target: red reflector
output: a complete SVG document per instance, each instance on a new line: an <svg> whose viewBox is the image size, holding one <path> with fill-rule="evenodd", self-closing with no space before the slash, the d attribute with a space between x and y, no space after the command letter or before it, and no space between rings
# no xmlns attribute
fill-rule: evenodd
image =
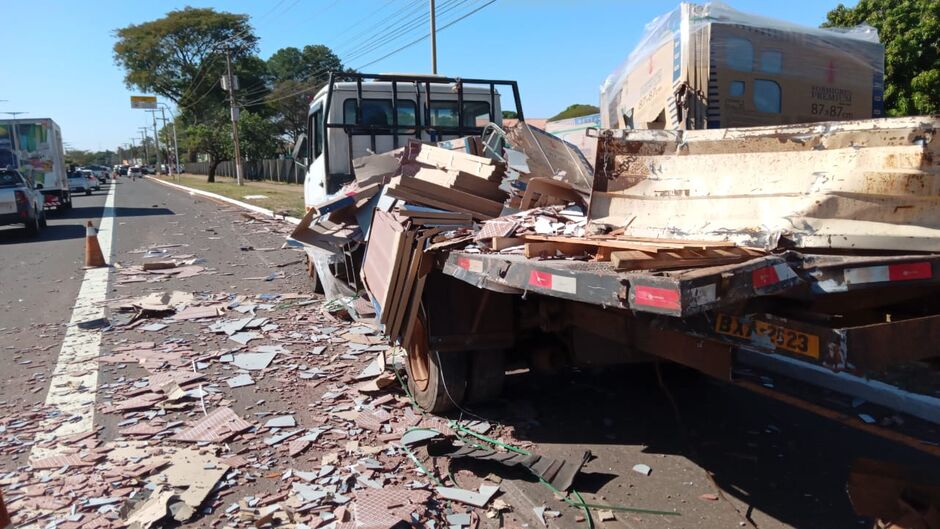
<svg viewBox="0 0 940 529"><path fill-rule="evenodd" d="M638 286L634 288L635 304L648 306L665 309L671 309L676 310L680 309L680 296L678 291L661 288L645 286Z"/></svg>
<svg viewBox="0 0 940 529"><path fill-rule="evenodd" d="M15 198L15 202L19 205L26 205L27 203L27 199L25 194L21 191L16 191L14 192Z"/></svg>
<svg viewBox="0 0 940 529"><path fill-rule="evenodd" d="M772 266L762 268L752 271L752 282L753 288L758 289L775 284L780 281L775 268Z"/></svg>
<svg viewBox="0 0 940 529"><path fill-rule="evenodd" d="M530 274L529 283L531 285L546 289L552 289L552 274L547 272L543 272L535 270L532 270Z"/></svg>
<svg viewBox="0 0 940 529"><path fill-rule="evenodd" d="M457 258L457 266L466 270L469 270L470 266L470 261L468 258L462 257Z"/></svg>
<svg viewBox="0 0 940 529"><path fill-rule="evenodd" d="M932 271L930 263L926 262L912 263L889 265L888 269L889 281L923 279L928 279L932 277Z"/></svg>

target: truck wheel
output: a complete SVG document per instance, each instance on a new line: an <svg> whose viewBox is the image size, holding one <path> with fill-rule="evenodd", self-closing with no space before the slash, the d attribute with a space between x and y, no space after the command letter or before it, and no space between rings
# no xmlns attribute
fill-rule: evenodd
<svg viewBox="0 0 940 529"><path fill-rule="evenodd" d="M466 401L470 403L481 403L496 399L502 392L505 379L505 353L501 348L492 350L480 350L471 352L469 356L469 378L466 393Z"/></svg>
<svg viewBox="0 0 940 529"><path fill-rule="evenodd" d="M28 236L33 237L38 235L41 230L40 222L38 214L31 218L26 220L25 226L25 230Z"/></svg>
<svg viewBox="0 0 940 529"><path fill-rule="evenodd" d="M87 189L85 192L85 195L88 196L92 194L92 190L91 189Z"/></svg>
<svg viewBox="0 0 940 529"><path fill-rule="evenodd" d="M426 318L422 316L416 322L411 341L406 348L406 369L408 377L408 387L416 403L425 410L434 413L444 412L460 405L463 400L467 385L467 360L465 352L440 352L432 349L429 344Z"/></svg>
<svg viewBox="0 0 940 529"><path fill-rule="evenodd" d="M68 211L72 209L72 200L71 195L70 193L66 195L64 199L60 199L61 206L60 206L63 210Z"/></svg>

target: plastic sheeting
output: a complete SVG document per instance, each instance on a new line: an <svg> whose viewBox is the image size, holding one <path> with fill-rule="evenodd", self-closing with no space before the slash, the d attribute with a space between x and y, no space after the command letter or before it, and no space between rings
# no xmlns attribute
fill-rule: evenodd
<svg viewBox="0 0 940 529"><path fill-rule="evenodd" d="M883 73L884 52L875 29L866 25L845 29L818 29L737 11L722 3L696 4L682 3L675 9L649 22L638 44L628 57L603 83L600 91L602 126L606 128L712 128L882 117Z"/></svg>

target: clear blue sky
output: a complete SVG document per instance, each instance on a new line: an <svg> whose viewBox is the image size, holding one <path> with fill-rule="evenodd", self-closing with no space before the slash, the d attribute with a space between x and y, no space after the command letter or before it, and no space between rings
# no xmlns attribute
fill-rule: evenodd
<svg viewBox="0 0 940 529"><path fill-rule="evenodd" d="M249 14L260 41L260 56L266 60L278 48L321 43L332 47L348 66L357 68L428 32L423 25L361 57L350 59L348 54L366 39L388 30L388 17L403 8L425 6L427 0L302 0L130 1L17 0L4 2L5 48L0 94L0 111L27 111L26 117L51 117L61 125L65 141L75 148L98 150L128 142L140 126L150 124L148 112L129 108L129 95L138 93L127 88L112 56L115 29L161 17L170 10L188 5ZM677 1L649 0L500 0L438 34L438 72L451 76L517 79L522 92L523 107L528 117L549 117L573 102L597 104L599 85L614 68L624 60L639 39L644 23L678 5ZM839 1L793 0L778 2L731 0L728 4L737 9L816 27ZM430 72L429 44L426 40L362 70L369 72ZM439 13L453 1L451 11L439 14L438 27L486 2L482 0L438 0Z"/></svg>

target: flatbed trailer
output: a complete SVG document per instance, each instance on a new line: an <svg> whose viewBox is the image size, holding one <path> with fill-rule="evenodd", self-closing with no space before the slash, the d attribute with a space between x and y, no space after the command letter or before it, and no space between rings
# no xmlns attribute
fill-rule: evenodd
<svg viewBox="0 0 940 529"><path fill-rule="evenodd" d="M841 247L838 241L826 248L805 248L773 242L765 255L734 264L671 270L616 270L610 262L581 259L540 259L468 248L433 250L433 266L424 289L415 332L405 342L410 388L419 404L435 412L494 397L500 393L507 366L522 364L550 371L560 365L598 366L666 359L706 374L940 455L940 351L940 253L936 253L936 227L927 215L934 204L940 172L930 150L936 150L935 120L914 130L887 119L875 126L847 122L843 128L825 124L819 138L800 136L806 146L787 145L785 128L769 143L766 130L756 141L772 150L833 159L842 155L871 164L864 147L871 146L875 159L886 159L898 169L871 171L891 179L920 180L917 189L883 181L867 194L839 188L832 196L875 205L813 231L789 236L816 240L823 229L841 230L846 246L870 244L873 238L886 250ZM719 142L706 136L710 145L671 138L672 146L686 149L707 148L720 154ZM616 164L603 140L599 146L597 174ZM851 176L855 168L844 162L831 170ZM661 147L644 140L641 147L662 155ZM730 203L742 196L731 193L715 198ZM754 237L754 232L724 232L731 237ZM926 163L917 168L901 159L906 156ZM846 179L833 178L844 188ZM603 183L617 183L616 175Z"/></svg>

